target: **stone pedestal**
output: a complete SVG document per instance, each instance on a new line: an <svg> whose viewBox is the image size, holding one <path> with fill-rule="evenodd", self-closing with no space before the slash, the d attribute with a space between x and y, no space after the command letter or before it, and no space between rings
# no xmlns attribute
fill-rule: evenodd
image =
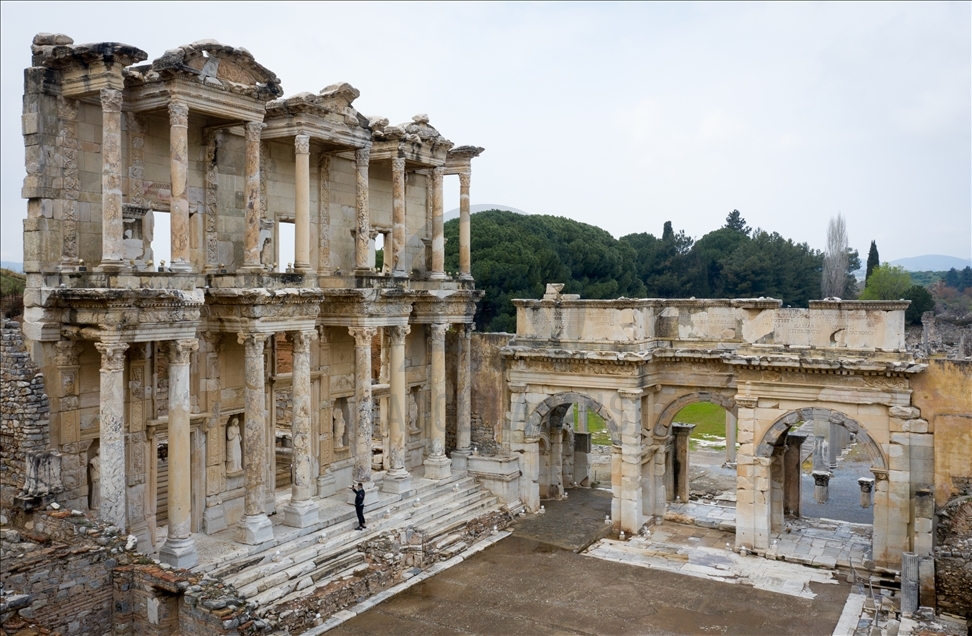
<svg viewBox="0 0 972 636"><path fill-rule="evenodd" d="M244 346L244 369L245 379L244 402L244 456L243 461L245 474L244 483L244 516L239 525L239 541L251 545L263 543L273 538L272 525L265 511L267 447L265 397L264 348L268 334L258 333L240 333L239 340Z"/></svg>
<svg viewBox="0 0 972 636"><path fill-rule="evenodd" d="M334 495L336 492L336 477L329 471L317 477L317 496L320 498L325 498Z"/></svg>
<svg viewBox="0 0 972 636"><path fill-rule="evenodd" d="M127 528L126 483L126 471L124 433L125 394L124 379L125 353L129 345L121 342L109 343L99 342L94 344L101 354L100 389L100 451L99 515L102 520L115 526L124 532Z"/></svg>
<svg viewBox="0 0 972 636"><path fill-rule="evenodd" d="M443 192L442 187L444 170L440 167L432 169L429 177L432 181L432 258L430 279L437 280L446 279L447 277L444 271L444 248L443 205Z"/></svg>
<svg viewBox="0 0 972 636"><path fill-rule="evenodd" d="M245 126L245 165L244 188L245 206L244 257L243 269L251 271L263 271L261 262L260 225L261 214L260 203L260 146L261 132L265 125L261 122L247 122Z"/></svg>
<svg viewBox="0 0 972 636"><path fill-rule="evenodd" d="M123 98L122 91L103 87L100 94L102 107L102 228L102 255L100 267L102 271L112 272L121 270L124 266L123 256L124 251L122 196L121 117Z"/></svg>
<svg viewBox="0 0 972 636"><path fill-rule="evenodd" d="M169 409L168 413L169 441L168 522L168 537L159 552L159 559L175 567L186 568L192 567L198 563L198 555L191 536L191 495L190 396L190 353L198 349L197 340L180 340L170 343L169 378Z"/></svg>
<svg viewBox="0 0 972 636"><path fill-rule="evenodd" d="M354 255L356 272L370 272L370 218L369 195L369 174L370 146L356 150L355 155L356 181L356 207L355 246Z"/></svg>
<svg viewBox="0 0 972 636"><path fill-rule="evenodd" d="M437 480L451 476L451 462L445 454L446 404L445 377L445 334L450 325L442 323L435 323L430 326L431 336L431 395L432 407L431 436L432 448L429 456L425 461L425 478Z"/></svg>
<svg viewBox="0 0 972 636"><path fill-rule="evenodd" d="M382 490L386 492L404 493L412 490L410 475L405 467L405 447L407 426L405 352L405 339L410 330L409 326L395 326L388 329L390 347L389 368L390 393L388 403L390 468L383 481Z"/></svg>
<svg viewBox="0 0 972 636"><path fill-rule="evenodd" d="M170 166L171 194L170 211L171 271L192 271L190 256L189 227L189 207L187 187L188 181L188 119L189 109L186 103L178 101L171 101L168 106L170 125Z"/></svg>
<svg viewBox="0 0 972 636"><path fill-rule="evenodd" d="M293 479L291 500L284 508L284 523L289 526L298 527L306 527L320 520L318 506L311 499L313 492L312 462L310 441L311 429L310 344L317 337L317 332L313 330L295 332L289 333L293 348L292 394L293 404L292 428L293 466Z"/></svg>
<svg viewBox="0 0 972 636"><path fill-rule="evenodd" d="M870 508L872 504L872 495L874 484L874 478L859 478L858 482L860 489L860 506L863 508Z"/></svg>
<svg viewBox="0 0 972 636"><path fill-rule="evenodd" d="M245 515L238 525L237 530L238 534L237 539L240 542L249 545L258 545L270 541L274 538L272 524L266 514L261 511L258 515Z"/></svg>
<svg viewBox="0 0 972 636"><path fill-rule="evenodd" d="M814 501L819 504L827 503L829 496L829 483L830 475L829 471L813 471L812 475L815 484L814 491Z"/></svg>

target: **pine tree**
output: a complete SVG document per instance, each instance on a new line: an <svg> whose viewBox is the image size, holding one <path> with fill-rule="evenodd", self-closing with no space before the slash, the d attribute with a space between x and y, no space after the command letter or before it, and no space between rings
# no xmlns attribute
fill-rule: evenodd
<svg viewBox="0 0 972 636"><path fill-rule="evenodd" d="M874 269L880 265L880 261L876 241L872 240L869 251L867 260L865 280L865 286Z"/></svg>

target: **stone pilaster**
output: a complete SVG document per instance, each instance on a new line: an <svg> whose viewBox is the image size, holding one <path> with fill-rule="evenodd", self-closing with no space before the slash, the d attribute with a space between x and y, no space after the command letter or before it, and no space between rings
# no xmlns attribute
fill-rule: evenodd
<svg viewBox="0 0 972 636"><path fill-rule="evenodd" d="M447 278L444 271L444 248L443 205L443 180L444 168L438 167L432 169L429 177L432 181L431 191L432 195L432 261L430 279L440 280Z"/></svg>
<svg viewBox="0 0 972 636"><path fill-rule="evenodd" d="M284 523L289 526L298 527L306 527L319 521L319 511L316 503L311 500L314 484L312 469L311 444L311 392L310 369L310 343L317 338L317 331L312 330L292 332L290 338L293 345L292 400L293 479L291 502L284 507Z"/></svg>
<svg viewBox="0 0 972 636"><path fill-rule="evenodd" d="M407 239L406 200L405 167L405 158L392 158L392 203L393 221L392 244L391 249L386 251L390 256L392 266L390 270L393 275L407 276L408 272L404 260L405 250Z"/></svg>
<svg viewBox="0 0 972 636"><path fill-rule="evenodd" d="M171 189L170 217L171 251L171 270L176 271L191 271L189 230L189 208L187 187L188 171L188 120L189 108L183 101L172 101L168 106L170 129L170 167Z"/></svg>
<svg viewBox="0 0 972 636"><path fill-rule="evenodd" d="M78 121L79 101L58 95L57 102L58 124L57 151L61 158L61 168L62 186L61 190L62 248L60 269L74 272L79 264L79 246L78 223L80 219L80 191Z"/></svg>
<svg viewBox="0 0 972 636"><path fill-rule="evenodd" d="M244 405L243 465L245 473L244 516L240 523L238 541L251 545L263 543L273 538L272 525L264 510L264 505L266 486L267 436L266 425L264 348L268 335L260 333L240 333L237 340L244 345L244 372L245 376Z"/></svg>
<svg viewBox="0 0 972 636"><path fill-rule="evenodd" d="M804 434L797 434L790 432L786 438L786 447L783 458L784 489L783 496L783 511L785 515L801 516L801 474L802 470L801 465L802 446L808 436Z"/></svg>
<svg viewBox="0 0 972 636"><path fill-rule="evenodd" d="M371 477L373 414L371 348L373 339L378 330L373 327L353 327L348 329L355 342L355 385L356 415L354 425L354 451L353 482L362 484L366 491L365 506L377 501L376 487ZM349 500L353 502L354 493L350 493Z"/></svg>
<svg viewBox="0 0 972 636"><path fill-rule="evenodd" d="M461 279L471 279L470 234L470 191L471 173L460 173L460 210L459 233L459 271Z"/></svg>
<svg viewBox="0 0 972 636"><path fill-rule="evenodd" d="M102 256L100 268L104 271L118 271L124 267L123 256L124 252L123 233L121 144L121 115L123 99L122 91L105 87L100 93L103 119L102 129Z"/></svg>
<svg viewBox="0 0 972 636"><path fill-rule="evenodd" d="M736 416L726 410L726 461L729 463L736 463L736 429L737 423Z"/></svg>
<svg viewBox="0 0 972 636"><path fill-rule="evenodd" d="M641 528L643 516L643 505L641 475L642 455L641 432L641 390L618 390L621 403L621 447L619 521L620 529L630 534L636 534Z"/></svg>
<svg viewBox="0 0 972 636"><path fill-rule="evenodd" d="M677 497L684 503L688 502L690 491L689 466L689 438L696 425L684 424L676 424L672 426L675 437L675 464L677 467L675 471L675 481L677 485Z"/></svg>
<svg viewBox="0 0 972 636"><path fill-rule="evenodd" d="M460 327L458 336L456 396L456 449L452 454L453 466L460 470L466 470L466 459L471 453L471 337L474 327L471 323Z"/></svg>
<svg viewBox="0 0 972 636"><path fill-rule="evenodd" d="M389 366L390 395L388 400L390 449L390 469L383 483L383 490L387 492L403 493L411 490L411 478L405 467L405 460L407 429L407 420L405 352L405 339L410 330L409 326L395 326L389 328L390 355Z"/></svg>
<svg viewBox="0 0 972 636"><path fill-rule="evenodd" d="M160 560L177 568L189 568L198 564L198 554L191 536L191 480L190 415L190 354L198 348L198 341L192 340L176 340L170 344L168 407L169 447L168 517L168 536L159 553Z"/></svg>
<svg viewBox="0 0 972 636"><path fill-rule="evenodd" d="M128 526L127 522L124 431L125 391L124 380L125 354L129 344L117 342L107 343L98 342L94 344L101 355L100 388L100 501L99 517L124 531Z"/></svg>
<svg viewBox="0 0 972 636"><path fill-rule="evenodd" d="M245 168L244 187L245 207L244 258L243 268L253 271L262 270L260 259L260 227L261 213L260 190L260 174L261 132L265 125L261 122L246 122L245 127Z"/></svg>
<svg viewBox="0 0 972 636"><path fill-rule="evenodd" d="M431 448L429 456L424 463L426 470L425 477L431 479L443 479L451 475L451 461L445 454L446 404L445 369L445 334L450 326L445 323L430 324L431 340Z"/></svg>
<svg viewBox="0 0 972 636"><path fill-rule="evenodd" d="M219 176L218 155L220 148L223 144L223 129L217 129L206 134L205 141L206 158L204 238L205 244L205 268L207 273L216 273L219 269L218 230L219 194Z"/></svg>
<svg viewBox="0 0 972 636"><path fill-rule="evenodd" d="M333 422L334 402L331 397L329 381L322 381L321 386L318 440L318 457L317 496L322 498L334 495L336 487L336 478L330 468L334 455L334 447L338 444L334 438ZM328 378L330 374L331 351L329 327L319 325L319 364L318 368L323 378Z"/></svg>
<svg viewBox="0 0 972 636"><path fill-rule="evenodd" d="M330 156L322 153L319 160L319 170L318 237L319 244L317 272L322 275L328 275L332 273L330 254L330 189L329 185L331 160Z"/></svg>
<svg viewBox="0 0 972 636"><path fill-rule="evenodd" d="M369 175L370 145L356 150L355 155L356 179L355 270L361 272L370 272L369 251L371 229L370 224L369 185Z"/></svg>
<svg viewBox="0 0 972 636"><path fill-rule="evenodd" d="M310 262L310 182L309 165L310 139L308 135L295 135L295 256L294 269L298 272L305 273L311 271Z"/></svg>

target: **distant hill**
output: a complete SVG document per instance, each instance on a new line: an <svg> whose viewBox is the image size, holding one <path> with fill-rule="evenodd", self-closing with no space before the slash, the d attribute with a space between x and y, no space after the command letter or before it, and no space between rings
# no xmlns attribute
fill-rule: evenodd
<svg viewBox="0 0 972 636"><path fill-rule="evenodd" d="M952 268L960 270L968 266L972 266L972 259L964 259L956 257L944 255L923 255L919 256L898 259L890 262L891 265L903 267L906 270L911 272L926 271L946 271Z"/></svg>
<svg viewBox="0 0 972 636"><path fill-rule="evenodd" d="M528 213L513 207L497 204L477 204L470 206L470 213L472 214L488 210L498 210L512 212L519 214L526 215ZM444 213L443 220L447 221L454 218L458 218L459 214L459 208L455 208Z"/></svg>
<svg viewBox="0 0 972 636"><path fill-rule="evenodd" d="M6 269L14 272L23 273L23 263L17 262L0 261L0 268Z"/></svg>

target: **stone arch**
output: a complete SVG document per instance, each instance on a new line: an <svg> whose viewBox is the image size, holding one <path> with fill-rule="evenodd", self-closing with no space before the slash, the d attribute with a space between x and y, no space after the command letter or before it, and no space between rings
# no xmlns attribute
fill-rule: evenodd
<svg viewBox="0 0 972 636"><path fill-rule="evenodd" d="M600 416L606 423L613 445L621 446L621 439L620 430L609 410L600 403L586 395L570 391L555 394L547 398L536 407L529 417L525 426L524 435L525 439L535 439L539 437L543 420L554 411L561 410L561 415L570 404L584 404L589 412L593 412Z"/></svg>
<svg viewBox="0 0 972 636"><path fill-rule="evenodd" d="M887 470L888 464L883 452L878 445L858 422L837 411L823 408L804 408L788 412L777 420L764 435L756 450L756 457L771 457L775 446L791 427L799 422L805 422L825 419L830 422L842 425L850 432L856 434L858 440L864 443L872 463L874 469Z"/></svg>
<svg viewBox="0 0 972 636"><path fill-rule="evenodd" d="M710 402L718 405L735 416L739 413L734 399L721 394L707 391L699 391L682 396L667 405L659 417L653 429L653 435L657 438L662 438L667 436L674 417L683 407L700 402Z"/></svg>

